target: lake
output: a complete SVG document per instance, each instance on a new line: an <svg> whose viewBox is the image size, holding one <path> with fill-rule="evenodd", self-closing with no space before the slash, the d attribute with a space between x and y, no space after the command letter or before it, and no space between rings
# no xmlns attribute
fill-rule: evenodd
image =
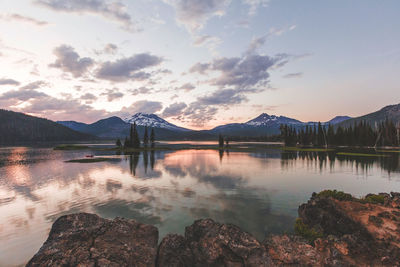
<svg viewBox="0 0 400 267"><path fill-rule="evenodd" d="M261 240L268 234L275 233L292 232L298 206L308 200L312 193L327 189L339 189L359 197L369 193L400 191L400 166L399 153L386 153L388 157L364 157L340 155L323 152L284 152L275 148L265 148L256 152L225 152L213 150L194 150L160 151L127 155L118 155L111 151L55 151L50 148L2 147L0 153L0 266L11 266L23 264L35 254L46 239L52 223L61 215L78 212L91 212L107 218L121 217L132 218L141 222L158 226L160 233L160 239L168 233L184 233L184 228L197 219L210 217L220 222L236 224ZM88 163L67 163L66 160L83 158L89 154L111 158L108 162Z"/></svg>

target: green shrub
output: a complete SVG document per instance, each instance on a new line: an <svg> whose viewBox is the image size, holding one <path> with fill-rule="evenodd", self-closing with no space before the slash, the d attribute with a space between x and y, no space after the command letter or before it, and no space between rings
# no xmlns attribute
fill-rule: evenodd
<svg viewBox="0 0 400 267"><path fill-rule="evenodd" d="M369 194L365 197L365 198L361 200L364 203L381 204L384 204L384 197L383 195Z"/></svg>
<svg viewBox="0 0 400 267"><path fill-rule="evenodd" d="M301 236L306 239L311 243L318 238L324 237L323 236L323 234L313 228L311 228L302 221L302 219L298 218L297 218L295 222L294 229L295 233L300 236Z"/></svg>
<svg viewBox="0 0 400 267"><path fill-rule="evenodd" d="M348 201L353 200L353 197L349 194L342 191L332 190L324 190L317 194L316 195L316 196L321 197L331 197L338 200L344 201Z"/></svg>

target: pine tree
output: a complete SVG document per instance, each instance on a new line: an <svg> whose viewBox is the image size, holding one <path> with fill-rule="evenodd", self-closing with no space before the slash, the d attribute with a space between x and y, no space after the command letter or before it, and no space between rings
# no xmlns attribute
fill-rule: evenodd
<svg viewBox="0 0 400 267"><path fill-rule="evenodd" d="M129 146L129 147L133 147L134 141L134 127L131 123L130 131ZM136 125L134 122L135 127L136 129Z"/></svg>
<svg viewBox="0 0 400 267"><path fill-rule="evenodd" d="M148 130L147 126L145 126L145 130L143 140L144 147L147 148L149 141Z"/></svg>
<svg viewBox="0 0 400 267"><path fill-rule="evenodd" d="M135 122L133 125L133 139L131 140L132 144L132 147L135 148L140 148L140 140L137 129L136 124Z"/></svg>
<svg viewBox="0 0 400 267"><path fill-rule="evenodd" d="M124 148L129 148L130 147L130 143L128 137L125 137L124 146Z"/></svg>
<svg viewBox="0 0 400 267"><path fill-rule="evenodd" d="M323 130L324 131L322 127L321 122L318 122L318 127L317 140L317 144L318 146L322 146L325 145L324 138L324 134Z"/></svg>
<svg viewBox="0 0 400 267"><path fill-rule="evenodd" d="M219 148L223 148L224 144L224 139L222 135L220 133L219 136Z"/></svg>
<svg viewBox="0 0 400 267"><path fill-rule="evenodd" d="M155 135L153 127L151 130L150 138L151 148L154 148L155 146Z"/></svg>
<svg viewBox="0 0 400 267"><path fill-rule="evenodd" d="M120 148L122 145L121 140L118 138L116 142L116 146Z"/></svg>
<svg viewBox="0 0 400 267"><path fill-rule="evenodd" d="M329 124L328 126L327 135L326 140L327 138L327 143L330 145L334 144L334 141L335 137L334 139L335 134L333 126Z"/></svg>

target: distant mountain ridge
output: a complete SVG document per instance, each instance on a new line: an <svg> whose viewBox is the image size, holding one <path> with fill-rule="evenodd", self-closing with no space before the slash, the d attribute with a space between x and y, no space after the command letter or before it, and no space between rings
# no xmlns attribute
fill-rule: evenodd
<svg viewBox="0 0 400 267"><path fill-rule="evenodd" d="M136 123L140 136L144 131L144 127L155 128L159 139L211 139L220 134L232 136L238 136L257 137L262 136L275 135L280 133L279 129L281 124L288 124L297 127L302 127L306 125L314 125L318 122L304 122L291 118L283 116L270 115L266 113L262 113L257 117L244 123L234 123L218 126L210 130L196 131L174 125L154 114L138 113L124 119L117 117L112 117L100 120L92 124L88 124L72 121L59 121L59 123L72 129L104 138L123 138L129 134L130 125ZM338 123L351 117L345 116L338 116L327 122L323 123Z"/></svg>
<svg viewBox="0 0 400 267"><path fill-rule="evenodd" d="M124 138L129 135L131 124L136 123L138 131L140 136L143 136L146 127L153 128L156 130L157 139L176 139L187 138L187 136L194 137L199 136L198 132L174 125L175 124L170 123L154 114L137 113L132 116L124 119L115 116L100 120L90 124L72 121L58 121L58 123L71 128L75 130L90 134L93 134L101 138Z"/></svg>
<svg viewBox="0 0 400 267"><path fill-rule="evenodd" d="M394 104L396 105L392 105L386 106L379 110L362 116L357 117L341 122L339 125L343 127L348 127L354 125L354 123L358 123L362 121L369 123L369 124L374 126L375 124L380 123L386 120L387 119L392 121L396 124L400 124L400 104Z"/></svg>
<svg viewBox="0 0 400 267"><path fill-rule="evenodd" d="M237 123L229 124L218 126L211 130L211 131L215 133L233 136L235 135L240 136L245 136L254 137L261 136L276 135L280 133L280 125L285 124L297 128L308 126L312 126L318 124L318 122L304 122L291 118L283 116L270 115L266 113L262 113L262 114L255 118L245 123ZM333 125L349 119L351 117L345 116L336 116L336 117L326 122L322 122L323 125L331 124Z"/></svg>
<svg viewBox="0 0 400 267"><path fill-rule="evenodd" d="M80 131L98 136L102 138L111 138L118 137L123 138L129 134L130 123L136 122L140 136L142 136L145 126L151 127L155 129L159 140L164 139L186 140L187 139L214 139L219 134L230 136L257 137L263 136L278 135L280 132L280 125L285 124L298 128L317 125L319 122L303 122L299 120L283 116L271 115L263 113L255 118L243 123L232 123L218 126L209 130L196 131L177 126L165 120L154 114L137 113L123 120L118 117L112 117L95 122L91 124L87 124L71 121L58 122L77 131ZM358 121L364 120L371 123L380 122L387 118L392 120L396 123L400 123L400 104L383 107L379 111L355 118L347 116L337 116L330 120L325 122L320 123L324 125L342 126L347 127L352 125Z"/></svg>
<svg viewBox="0 0 400 267"><path fill-rule="evenodd" d="M5 144L10 145L15 144L45 142L68 141L88 141L98 139L95 136L77 131L59 124L55 122L45 119L28 115L22 113L5 110L0 110L0 144Z"/></svg>
<svg viewBox="0 0 400 267"><path fill-rule="evenodd" d="M326 123L331 124L337 124L350 119L353 117L345 116L337 116L335 117Z"/></svg>

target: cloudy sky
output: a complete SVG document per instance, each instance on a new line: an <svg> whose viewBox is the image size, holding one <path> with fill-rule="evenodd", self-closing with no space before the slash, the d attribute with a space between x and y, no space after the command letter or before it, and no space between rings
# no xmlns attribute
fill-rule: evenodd
<svg viewBox="0 0 400 267"><path fill-rule="evenodd" d="M333 1L299 0L22 0L14 1L0 0L0 108L23 112L55 120L73 120L88 122L115 115L125 117L138 112L155 113L178 125L198 129L210 128L223 123L247 121L263 112L291 117L305 121L326 121L337 115L358 116L378 109L386 105L400 102L400 20L398 16L400 2L396 0L339 0Z"/></svg>

